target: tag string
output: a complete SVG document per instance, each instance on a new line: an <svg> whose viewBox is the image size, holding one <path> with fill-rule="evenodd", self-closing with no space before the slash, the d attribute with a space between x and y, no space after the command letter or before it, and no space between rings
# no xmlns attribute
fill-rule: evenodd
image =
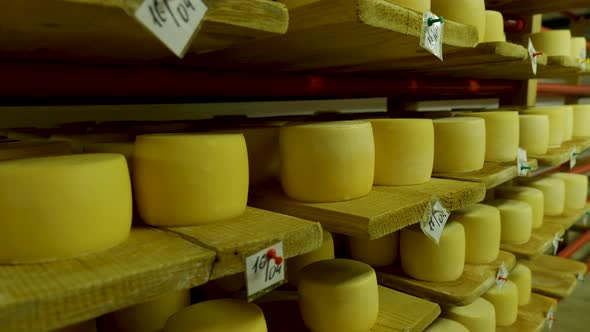
<svg viewBox="0 0 590 332"><path fill-rule="evenodd" d="M283 259L282 257L278 256L277 257L276 249L272 248L267 252L267 257L269 260L272 259L274 260L276 265L280 265L282 263Z"/></svg>
<svg viewBox="0 0 590 332"><path fill-rule="evenodd" d="M427 22L428 26L432 26L435 22L436 23L440 22L441 24L444 23L444 19L441 15L441 17L434 19L436 18L428 18Z"/></svg>
<svg viewBox="0 0 590 332"><path fill-rule="evenodd" d="M498 276L498 281L508 281L508 278L502 277L503 276Z"/></svg>
<svg viewBox="0 0 590 332"><path fill-rule="evenodd" d="M534 57L539 56L537 55L542 55L545 53L542 51L537 51L539 52L535 52L531 55Z"/></svg>

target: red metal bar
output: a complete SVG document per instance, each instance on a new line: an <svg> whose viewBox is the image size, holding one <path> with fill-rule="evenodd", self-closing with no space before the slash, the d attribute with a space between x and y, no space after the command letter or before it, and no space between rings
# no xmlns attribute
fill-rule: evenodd
<svg viewBox="0 0 590 332"><path fill-rule="evenodd" d="M582 247L587 243L590 241L590 230L587 231L573 242L558 253L558 256L564 258L568 258L570 257Z"/></svg>
<svg viewBox="0 0 590 332"><path fill-rule="evenodd" d="M577 167L576 167L569 172L569 173L582 174L589 172L590 172L590 163Z"/></svg>
<svg viewBox="0 0 590 332"><path fill-rule="evenodd" d="M557 84L553 83L539 83L537 89L538 95L547 96L590 96L590 86L588 85Z"/></svg>

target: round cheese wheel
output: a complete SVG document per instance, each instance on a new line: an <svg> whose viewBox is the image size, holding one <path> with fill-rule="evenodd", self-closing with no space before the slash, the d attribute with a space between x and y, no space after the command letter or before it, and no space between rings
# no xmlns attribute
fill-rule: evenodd
<svg viewBox="0 0 590 332"><path fill-rule="evenodd" d="M516 321L518 313L518 289L516 284L508 279L500 290L496 284L484 294L482 297L494 305L496 316L496 326L510 326Z"/></svg>
<svg viewBox="0 0 590 332"><path fill-rule="evenodd" d="M499 11L486 10L486 14L485 21L486 23L485 27L485 31L484 42L506 42L506 36L504 32L504 20L502 15Z"/></svg>
<svg viewBox="0 0 590 332"><path fill-rule="evenodd" d="M571 40L570 44L571 48L571 57L578 60L585 60L586 56L587 42L585 37L572 37Z"/></svg>
<svg viewBox="0 0 590 332"><path fill-rule="evenodd" d="M435 136L434 161L433 172L466 172L478 170L483 167L486 148L486 130L484 120L480 118L466 117L456 117L452 118L445 118L433 120Z"/></svg>
<svg viewBox="0 0 590 332"><path fill-rule="evenodd" d="M33 263L74 257L111 248L125 240L129 235L132 216L132 198L130 180L124 156L113 154L84 154L75 155L35 158L6 161L0 163L0 240L0 264ZM23 241L31 243L23 245Z"/></svg>
<svg viewBox="0 0 590 332"><path fill-rule="evenodd" d="M573 114L574 118L573 125L573 137L590 137L590 104L586 105L581 104L579 105L571 105L573 109Z"/></svg>
<svg viewBox="0 0 590 332"><path fill-rule="evenodd" d="M442 318L438 318L423 332L470 332L465 326L458 322L450 319Z"/></svg>
<svg viewBox="0 0 590 332"><path fill-rule="evenodd" d="M572 139L573 135L573 120L574 122L573 108L570 106L563 106L564 118L564 134L563 141L568 141Z"/></svg>
<svg viewBox="0 0 590 332"><path fill-rule="evenodd" d="M431 178L434 155L434 132L432 120L428 119L379 119L371 121L375 145L375 163L374 184L381 185L410 185L428 182Z"/></svg>
<svg viewBox="0 0 590 332"><path fill-rule="evenodd" d="M496 332L495 310L494 306L489 302L482 298L477 298L475 301L468 305L464 306L452 306L447 309L444 314L447 317L464 325L469 331L488 332Z"/></svg>
<svg viewBox="0 0 590 332"><path fill-rule="evenodd" d="M530 302L532 285L532 275L531 271L527 266L520 264L516 264L509 276L509 280L510 280L516 284L518 291L518 302L520 306L528 304Z"/></svg>
<svg viewBox="0 0 590 332"><path fill-rule="evenodd" d="M549 120L547 115L538 115L528 114L519 116L519 143L520 147L526 150L528 154L534 154L541 155L547 152L549 145Z"/></svg>
<svg viewBox="0 0 590 332"><path fill-rule="evenodd" d="M538 228L543 224L544 212L544 196L542 191L536 188L520 186L507 186L505 187L498 187L495 191L495 196L499 198L522 201L528 203L532 210L532 225L533 229Z"/></svg>
<svg viewBox="0 0 590 332"><path fill-rule="evenodd" d="M396 232L374 240L358 239L360 238L349 237L349 251L352 259L357 260L376 267L389 265L394 263L395 259L397 258L399 242L399 236L398 232Z"/></svg>
<svg viewBox="0 0 590 332"><path fill-rule="evenodd" d="M570 210L579 210L585 208L588 195L588 178L586 175L569 173L556 173L550 176L564 181L565 187L565 195L564 208Z"/></svg>
<svg viewBox="0 0 590 332"><path fill-rule="evenodd" d="M489 204L496 207L500 210L501 218L501 242L513 244L522 244L528 242L531 236L532 230L532 207L527 203L522 201L505 199L499 199L489 202Z"/></svg>
<svg viewBox="0 0 590 332"><path fill-rule="evenodd" d="M549 147L558 147L562 144L564 136L565 124L565 113L561 107L537 107L521 111L525 114L534 114L547 115L549 122Z"/></svg>
<svg viewBox="0 0 590 332"><path fill-rule="evenodd" d="M324 230L323 233L323 239L322 246L314 251L287 259L287 265L288 283L297 288L299 281L299 276L301 269L308 265L316 262L335 258L333 237L331 233Z"/></svg>
<svg viewBox="0 0 590 332"><path fill-rule="evenodd" d="M485 4L485 0L431 0L431 11L438 16L443 16L445 19L468 25L474 26L477 28L479 36L479 42L483 42L484 40L486 25Z"/></svg>
<svg viewBox="0 0 590 332"><path fill-rule="evenodd" d="M297 125L288 125L280 128L281 181L283 189L288 196L296 200L312 202L330 202L351 200L367 195L371 190L374 177L374 171L375 151L371 124L366 121L343 121L339 122L316 123Z"/></svg>
<svg viewBox="0 0 590 332"><path fill-rule="evenodd" d="M400 237L400 255L402 268L406 274L416 279L427 281L438 282L453 281L457 279L462 275L464 267L466 246L465 241L465 232L462 224L455 222L450 222L445 225L438 246L422 232L421 228L417 225L404 228L401 232Z"/></svg>
<svg viewBox="0 0 590 332"><path fill-rule="evenodd" d="M155 134L137 136L134 161L134 188L140 216L146 223L156 226L186 226L210 223L239 216L245 211L248 192L248 159L244 137L240 134Z"/></svg>
<svg viewBox="0 0 590 332"><path fill-rule="evenodd" d="M545 55L550 56L571 56L571 34L570 30L551 30L531 34L530 37L534 46L537 51L543 51Z"/></svg>
<svg viewBox="0 0 590 332"><path fill-rule="evenodd" d="M495 260L499 254L501 234L501 223L499 210L495 207L482 204L473 204L471 206L451 212L451 220L459 222L464 226L466 247L465 254L465 262L472 264L486 264Z"/></svg>
<svg viewBox="0 0 590 332"><path fill-rule="evenodd" d="M392 0L391 2L395 3L399 5L419 12L430 10L431 1L429 0Z"/></svg>
<svg viewBox="0 0 590 332"><path fill-rule="evenodd" d="M79 323L63 328L55 330L52 331L54 332L95 332L97 331L96 322L95 320L91 320Z"/></svg>
<svg viewBox="0 0 590 332"><path fill-rule="evenodd" d="M476 112L459 114L459 116L476 117L485 119L485 132L486 136L485 140L486 144L485 151L485 161L494 162L510 162L516 160L519 143L519 119L518 112L504 111L493 111L489 112Z"/></svg>
<svg viewBox="0 0 590 332"><path fill-rule="evenodd" d="M300 312L305 325L313 332L331 332L336 331L347 332L368 331L376 322L379 310L378 288L375 271L369 265L356 261L344 259L336 259L317 262L307 266L301 272L298 291Z"/></svg>
<svg viewBox="0 0 590 332"><path fill-rule="evenodd" d="M544 214L547 216L556 216L560 215L564 212L565 204L565 182L561 179L554 177L548 177L526 184L526 185L540 190L543 192L544 200Z"/></svg>
<svg viewBox="0 0 590 332"><path fill-rule="evenodd" d="M267 328L265 319L262 310L255 304L236 299L220 299L202 302L187 307L181 310L170 317L166 323L163 332L212 332L229 331L252 332L267 332Z"/></svg>
<svg viewBox="0 0 590 332"><path fill-rule="evenodd" d="M121 154L126 158L128 165L130 171L133 167L133 157L135 149L135 144L132 142L106 142L102 143L85 143L83 147L85 153L116 153Z"/></svg>

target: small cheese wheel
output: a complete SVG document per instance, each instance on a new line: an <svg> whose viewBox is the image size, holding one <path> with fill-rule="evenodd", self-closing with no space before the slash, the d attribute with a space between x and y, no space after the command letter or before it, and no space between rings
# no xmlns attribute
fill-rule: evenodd
<svg viewBox="0 0 590 332"><path fill-rule="evenodd" d="M547 115L538 115L528 114L519 116L519 143L520 147L526 150L528 154L536 154L541 155L547 152L549 145L549 120Z"/></svg>
<svg viewBox="0 0 590 332"><path fill-rule="evenodd" d="M136 141L133 177L137 204L140 215L146 223L156 226L186 226L210 223L239 216L245 211L248 192L248 160L245 140L242 134L154 134L138 136Z"/></svg>
<svg viewBox="0 0 590 332"><path fill-rule="evenodd" d="M572 37L571 40L570 44L571 48L571 57L578 60L585 60L586 56L587 42L585 37Z"/></svg>
<svg viewBox="0 0 590 332"><path fill-rule="evenodd" d="M374 175L375 150L371 124L366 121L342 121L336 122L315 123L298 125L288 125L280 128L281 181L283 189L288 196L296 200L312 202L332 202L349 200L365 196L371 191Z"/></svg>
<svg viewBox="0 0 590 332"><path fill-rule="evenodd" d="M486 146L486 130L484 120L480 118L458 117L453 118L445 118L433 120L435 136L434 161L433 172L452 172L456 173L474 171L483 168Z"/></svg>
<svg viewBox="0 0 590 332"><path fill-rule="evenodd" d="M465 326L458 322L450 319L442 318L438 318L423 332L470 332Z"/></svg>
<svg viewBox="0 0 590 332"><path fill-rule="evenodd" d="M459 114L458 116L477 117L485 119L485 132L486 136L485 140L486 144L485 151L485 161L494 162L510 162L516 160L519 143L519 119L518 112L504 111L492 111L488 112L476 112Z"/></svg>
<svg viewBox="0 0 590 332"><path fill-rule="evenodd" d="M586 105L581 104L579 105L571 105L573 109L574 120L573 131L573 137L590 137L590 104Z"/></svg>
<svg viewBox="0 0 590 332"><path fill-rule="evenodd" d="M484 42L506 42L506 36L504 32L504 21L503 16L499 11L486 10L486 19Z"/></svg>
<svg viewBox="0 0 590 332"><path fill-rule="evenodd" d="M500 199L489 202L489 204L496 207L500 210L501 218L501 243L518 244L522 244L528 242L530 239L532 231L532 207L527 203L522 201L505 199Z"/></svg>
<svg viewBox="0 0 590 332"><path fill-rule="evenodd" d="M549 147L558 147L562 144L564 135L565 125L565 114L562 107L536 107L522 111L522 113L527 114L534 114L547 115L549 122Z"/></svg>
<svg viewBox="0 0 590 332"><path fill-rule="evenodd" d="M528 304L530 302L532 285L532 275L531 270L526 266L521 264L517 264L510 273L509 278L517 286L518 292L518 302L520 306Z"/></svg>
<svg viewBox="0 0 590 332"><path fill-rule="evenodd" d="M407 8L420 12L430 10L431 1L429 0L392 0L391 2L395 3L406 8Z"/></svg>
<svg viewBox="0 0 590 332"><path fill-rule="evenodd" d="M482 204L473 204L471 206L451 212L451 220L459 222L463 225L465 233L466 248L465 253L465 262L472 264L486 264L496 260L499 253L501 234L501 228L500 211L495 207Z"/></svg>
<svg viewBox="0 0 590 332"><path fill-rule="evenodd" d="M462 324L470 331L485 332L496 332L495 310L494 306L489 302L482 298L477 298L475 301L468 305L464 306L452 306L447 309L444 315L449 318Z"/></svg>
<svg viewBox="0 0 590 332"><path fill-rule="evenodd" d="M287 259L287 263L288 283L297 288L299 281L299 275L301 270L306 266L313 263L324 260L333 259L335 258L333 237L331 233L323 230L323 239L322 246L314 251Z"/></svg>
<svg viewBox="0 0 590 332"><path fill-rule="evenodd" d="M505 187L498 187L495 191L495 196L499 198L522 201L528 203L532 210L532 225L533 229L539 228L543 224L544 214L544 198L543 191L532 187L516 186L507 186Z"/></svg>
<svg viewBox="0 0 590 332"><path fill-rule="evenodd" d="M431 178L434 155L434 132L432 120L428 119L377 119L371 121L375 145L375 163L374 184L381 185L410 185L428 182Z"/></svg>
<svg viewBox="0 0 590 332"><path fill-rule="evenodd" d="M560 215L564 212L565 204L565 182L561 179L554 177L548 177L526 184L526 185L540 190L543 192L544 200L544 214L547 216L556 216Z"/></svg>
<svg viewBox="0 0 590 332"><path fill-rule="evenodd" d="M400 238L400 255L402 268L406 274L416 279L427 281L438 282L453 281L457 279L462 275L464 267L466 246L465 241L465 233L464 228L459 222L450 222L445 225L438 246L422 232L421 228L417 225L405 228L401 231Z"/></svg>
<svg viewBox="0 0 590 332"><path fill-rule="evenodd" d="M53 330L53 332L95 332L97 331L96 322L95 320L90 320L68 326L64 328Z"/></svg>
<svg viewBox="0 0 590 332"><path fill-rule="evenodd" d="M252 332L267 332L267 328L265 319L262 310L255 304L236 299L220 299L202 302L187 307L181 310L170 317L166 323L163 332L214 332L229 331Z"/></svg>
<svg viewBox="0 0 590 332"><path fill-rule="evenodd" d="M568 141L572 139L573 135L573 120L574 122L573 108L570 106L564 106L562 107L564 114L564 124L563 141Z"/></svg>
<svg viewBox="0 0 590 332"><path fill-rule="evenodd" d="M588 178L586 175L569 173L556 173L551 176L564 181L565 187L565 199L564 208L570 210L579 210L585 208L588 195Z"/></svg>
<svg viewBox="0 0 590 332"><path fill-rule="evenodd" d="M531 34L530 37L534 46L536 50L543 51L545 55L550 56L571 56L571 34L570 30L551 30Z"/></svg>
<svg viewBox="0 0 590 332"><path fill-rule="evenodd" d="M130 233L132 213L132 200L130 180L124 156L113 154L85 154L13 160L0 162L0 244L0 264L41 262L74 257L111 248L125 240ZM29 241L28 245L23 245L23 241Z"/></svg>
<svg viewBox="0 0 590 332"><path fill-rule="evenodd" d="M501 289L498 289L498 285L495 285L482 296L488 301L494 305L496 316L496 326L510 326L516 321L518 313L518 290L517 286L514 282L507 280Z"/></svg>
<svg viewBox="0 0 590 332"><path fill-rule="evenodd" d="M343 259L336 259L317 262L307 266L302 270L298 289L299 297L299 305L302 318L306 326L313 332L355 332L368 331L376 322L379 310L378 288L375 271L368 265L358 261Z"/></svg>
<svg viewBox="0 0 590 332"><path fill-rule="evenodd" d="M87 143L83 145L84 152L89 153L115 153L122 154L126 159L128 164L129 170L133 170L133 157L135 149L135 144L132 142L105 142L103 143Z"/></svg>
<svg viewBox="0 0 590 332"><path fill-rule="evenodd" d="M486 25L485 4L485 0L431 0L431 11L437 15L449 20L468 25L474 26L477 28L479 37L479 43L484 41Z"/></svg>
<svg viewBox="0 0 590 332"><path fill-rule="evenodd" d="M349 240L349 250L352 259L360 261L375 267L384 266L393 264L398 255L399 235L396 231L395 233L390 234L374 240L369 240L350 237Z"/></svg>

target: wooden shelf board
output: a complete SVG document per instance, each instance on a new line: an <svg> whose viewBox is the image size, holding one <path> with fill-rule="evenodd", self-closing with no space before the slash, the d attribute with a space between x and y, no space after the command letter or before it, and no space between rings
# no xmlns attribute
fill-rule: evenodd
<svg viewBox="0 0 590 332"><path fill-rule="evenodd" d="M552 242L556 233L561 237L566 232L563 226L557 224L545 223L538 229L533 229L531 237L527 243L518 245L514 244L509 244L503 243L501 246L502 250L510 252L521 258L531 258L546 253L552 246Z"/></svg>
<svg viewBox="0 0 590 332"><path fill-rule="evenodd" d="M546 323L546 314L552 307L555 312L557 308L557 301L554 299L534 293L532 293L530 302L526 305L519 307L517 321L512 325L508 327L497 327L496 332L538 332L542 331Z"/></svg>
<svg viewBox="0 0 590 332"><path fill-rule="evenodd" d="M429 282L417 280L407 276L403 272L399 264L380 268L376 268L379 283L384 286L392 288L445 305L466 305L471 303L487 291L495 282L496 274L498 269L503 261L508 269L512 269L516 262L515 256L507 252L501 251L496 261L486 265L474 265L466 264L463 275L457 280L450 282Z"/></svg>
<svg viewBox="0 0 590 332"><path fill-rule="evenodd" d="M553 224L557 224L562 226L566 229L571 228L577 221L581 220L585 213L584 209L580 210L572 211L566 211L560 216L544 216L544 222Z"/></svg>
<svg viewBox="0 0 590 332"><path fill-rule="evenodd" d="M584 232L590 229L590 217L585 218L583 216L581 219L577 221L574 225L572 225L571 229L582 232ZM586 203L585 211L590 211L590 203Z"/></svg>
<svg viewBox="0 0 590 332"><path fill-rule="evenodd" d="M580 153L590 147L590 139L586 138L577 138L572 140L565 142L559 147L550 148L545 155L538 155L532 154L528 156L532 158L537 159L539 165L548 166L558 166L570 161L570 151L572 147L575 147L578 152Z"/></svg>
<svg viewBox="0 0 590 332"><path fill-rule="evenodd" d="M150 300L160 295L173 291L197 286L207 282L215 256L214 252L191 243L174 234L154 228L142 227L134 227L128 240L117 246L103 252L72 259L41 264L17 265L0 265L0 326L7 331L25 331L52 330L97 317L103 314L121 309L128 306Z"/></svg>
<svg viewBox="0 0 590 332"><path fill-rule="evenodd" d="M537 78L550 78L566 76L577 76L580 70L580 65L574 58L566 56L547 56L547 64L543 66L539 66L537 72Z"/></svg>
<svg viewBox="0 0 590 332"><path fill-rule="evenodd" d="M434 173L433 177L452 179L466 181L478 182L483 183L488 190L517 177L518 175L517 166L503 163L494 163L486 162L482 169L476 171L461 173ZM529 164L533 169L537 169L537 162L533 159L529 159Z"/></svg>
<svg viewBox="0 0 590 332"><path fill-rule="evenodd" d="M568 297L574 290L577 284L577 277L571 274L557 271L552 271L538 268L535 266L530 265L532 276L532 288L534 292L548 296L562 299Z"/></svg>
<svg viewBox="0 0 590 332"><path fill-rule="evenodd" d="M588 6L587 0L571 0L549 1L541 2L533 0L485 0L486 9L491 10L496 10L507 13L526 15L557 12L574 9L575 8L587 8Z"/></svg>
<svg viewBox="0 0 590 332"><path fill-rule="evenodd" d="M564 258L558 256L544 255L540 255L529 260L520 260L518 261L528 266L532 269L559 272L568 274L572 275L576 277L580 274L583 276L587 273L587 265L581 262L575 260Z"/></svg>

